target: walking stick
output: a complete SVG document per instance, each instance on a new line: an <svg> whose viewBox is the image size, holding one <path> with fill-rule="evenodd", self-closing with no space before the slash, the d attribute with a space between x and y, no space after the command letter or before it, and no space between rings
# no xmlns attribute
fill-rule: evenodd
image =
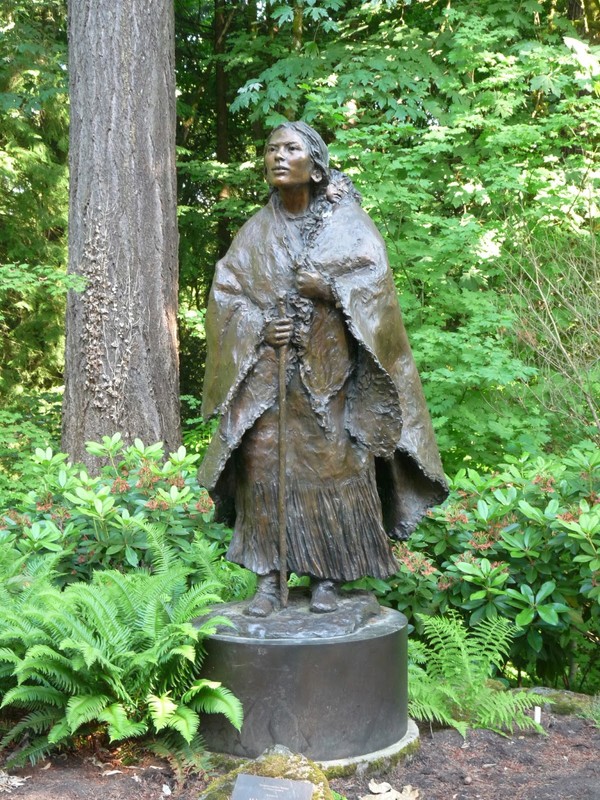
<svg viewBox="0 0 600 800"><path fill-rule="evenodd" d="M279 347L278 354L279 430L278 443L279 466L278 485L278 515L279 537L279 583L281 608L287 607L288 601L287 566L287 535L286 494L286 453L287 449L286 424L287 401L286 382L287 344ZM284 317L286 313L285 298L280 298L279 303L280 316Z"/></svg>

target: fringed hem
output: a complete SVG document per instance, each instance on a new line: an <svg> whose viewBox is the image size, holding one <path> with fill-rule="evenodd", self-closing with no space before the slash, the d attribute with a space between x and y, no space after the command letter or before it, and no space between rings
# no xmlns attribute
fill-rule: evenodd
<svg viewBox="0 0 600 800"><path fill-rule="evenodd" d="M399 568L392 554L390 542L383 528L380 503L372 469L345 481L329 481L316 484L306 484L293 480L288 481L287 494L287 571L338 581L354 580L366 576L386 578L395 573ZM229 560L240 564L260 575L279 569L279 537L277 521L277 486L256 483L249 486L239 487L236 501L237 517L233 538L227 556Z"/></svg>

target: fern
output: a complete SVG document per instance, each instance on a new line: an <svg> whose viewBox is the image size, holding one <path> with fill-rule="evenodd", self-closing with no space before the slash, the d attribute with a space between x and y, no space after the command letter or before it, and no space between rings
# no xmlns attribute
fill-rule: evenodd
<svg viewBox="0 0 600 800"><path fill-rule="evenodd" d="M15 671L16 676L21 683L36 677L39 681L48 680L60 690L72 694L83 691L85 684L77 674L77 663L45 644L31 646Z"/></svg>
<svg viewBox="0 0 600 800"><path fill-rule="evenodd" d="M147 732L149 726L144 722L135 722L130 720L125 709L121 703L114 703L102 710L97 716L99 721L107 723L109 737L111 742L141 736Z"/></svg>
<svg viewBox="0 0 600 800"><path fill-rule="evenodd" d="M34 766L38 761L46 759L51 752L56 749L56 743L49 741L48 735L43 735L35 738L27 745L18 751L11 754L6 761L4 765L5 768L12 768L22 766L28 761Z"/></svg>
<svg viewBox="0 0 600 800"><path fill-rule="evenodd" d="M501 733L518 729L531 729L544 733L543 728L527 715L527 711L543 700L538 695L521 692L501 692L491 687L489 681L495 668L499 668L505 662L514 634L514 627L504 619L483 620L471 629L466 629L459 615L451 611L444 617L420 617L427 643L411 641L409 647L410 712L415 718L452 726L465 735L468 726L488 729Z"/></svg>
<svg viewBox="0 0 600 800"><path fill-rule="evenodd" d="M116 571L95 572L94 579L98 586L106 586L119 610L119 615L124 625L128 628L132 627L137 620L139 609L142 604L142 598L135 584L130 575L125 575Z"/></svg>
<svg viewBox="0 0 600 800"><path fill-rule="evenodd" d="M68 743L75 733L104 726L111 740L147 735L151 729L172 741L177 738L184 751L197 741L202 710L220 711L241 725L241 707L227 691L208 688L202 701L198 673L203 654L202 640L218 623L212 620L196 628L189 620L197 614L205 614L210 606L219 600L217 583L210 581L188 588L189 567L172 563L157 534L151 545L163 554L157 559L155 575L140 569L124 575L114 571L96 572L90 585L72 584L61 591L51 584L51 572L36 565L36 592L9 594L0 610L0 662L3 673L13 681L4 694L2 706L27 709L5 737L6 742L16 742L26 735L32 737L26 748L13 754L10 760L14 765L27 759L34 761L59 744Z"/></svg>
<svg viewBox="0 0 600 800"><path fill-rule="evenodd" d="M231 691L224 687L218 682L211 681L207 679L199 679L183 697L184 702L188 703L193 708L208 713L222 713L236 729L240 730L243 720L243 710L240 702Z"/></svg>
<svg viewBox="0 0 600 800"><path fill-rule="evenodd" d="M33 711L12 727L10 731L0 740L0 750L5 748L24 733L33 733L38 735L47 731L60 719L64 717L62 709L46 705L43 709Z"/></svg>
<svg viewBox="0 0 600 800"><path fill-rule="evenodd" d="M460 702L458 692L447 682L432 678L427 672L416 665L409 663L408 673L410 692L409 710L412 717L416 719L455 728L465 737L467 729L466 722L453 718L453 710Z"/></svg>
<svg viewBox="0 0 600 800"><path fill-rule="evenodd" d="M166 573L177 563L178 559L175 548L168 544L166 535L167 531L166 525L161 525L144 522L139 525L146 531L148 542L148 547L152 560L152 564L156 573Z"/></svg>
<svg viewBox="0 0 600 800"><path fill-rule="evenodd" d="M176 603L171 610L171 621L175 623L182 623L202 614L206 614L211 607L221 602L221 597L217 594L218 584L207 581L192 587L178 599Z"/></svg>
<svg viewBox="0 0 600 800"><path fill-rule="evenodd" d="M191 766L198 771L208 771L210 765L203 741L200 735L196 734L188 744L177 731L167 729L160 738L150 741L147 745L148 749L168 761L174 772L177 784L182 784L185 776L184 769Z"/></svg>
<svg viewBox="0 0 600 800"><path fill-rule="evenodd" d="M66 718L71 734L78 730L85 723L95 720L108 704L109 700L108 696L104 695L85 695L71 697L67 703Z"/></svg>
<svg viewBox="0 0 600 800"><path fill-rule="evenodd" d="M61 707L66 706L67 698L63 692L51 686L27 685L20 685L9 690L4 696L1 707L6 707L10 705L19 705L33 707L40 705Z"/></svg>
<svg viewBox="0 0 600 800"><path fill-rule="evenodd" d="M147 699L150 710L151 716L155 729L159 731L168 725L168 721L176 710L178 705L170 698L170 693L167 692L160 696L150 694Z"/></svg>
<svg viewBox="0 0 600 800"><path fill-rule="evenodd" d="M196 734L200 723L200 718L198 714L187 706L180 705L167 722L167 726L172 728L179 732L185 741L190 743Z"/></svg>
<svg viewBox="0 0 600 800"><path fill-rule="evenodd" d="M129 649L130 637L130 630L128 625L122 622L119 606L110 593L98 591L96 587L80 583L72 585L69 589L71 598L78 604L88 621L93 624L96 638L106 642L113 653Z"/></svg>

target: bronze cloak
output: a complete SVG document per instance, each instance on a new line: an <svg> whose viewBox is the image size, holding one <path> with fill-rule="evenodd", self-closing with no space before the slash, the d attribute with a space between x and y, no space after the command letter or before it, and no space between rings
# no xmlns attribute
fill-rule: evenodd
<svg viewBox="0 0 600 800"><path fill-rule="evenodd" d="M345 413L345 430L373 454L385 529L392 538L407 538L428 508L445 500L448 490L420 380L407 338L382 236L356 201L333 203L318 235L303 255L305 262L325 276L357 347L357 358ZM293 254L301 248L273 198L241 228L225 257L217 265L206 316L207 358L202 409L205 420L220 414L219 424L199 469L198 480L215 499L217 519L234 525L235 474L231 459L245 432L277 401L277 356L275 350L263 343L264 326L275 317L278 300L293 290ZM327 401L327 373L316 377L325 405ZM317 363L307 365L307 372L324 373Z"/></svg>

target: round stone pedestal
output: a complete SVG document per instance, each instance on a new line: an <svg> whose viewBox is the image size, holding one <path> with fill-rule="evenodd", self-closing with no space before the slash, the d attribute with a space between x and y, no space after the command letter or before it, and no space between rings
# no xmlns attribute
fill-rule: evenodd
<svg viewBox="0 0 600 800"><path fill-rule="evenodd" d="M261 620L245 616L243 610L247 604L231 604L218 608L214 613L229 617L236 626L235 630L223 626L207 640L207 653L202 676L219 681L233 692L244 705L244 723L240 733L221 715L204 715L201 732L208 750L254 759L274 744L280 744L315 761L331 761L358 757L388 748L402 740L407 732L407 621L403 614L379 607L373 597L366 593L357 593L344 597L337 612L319 615L308 612L308 598L300 591L292 591L288 608Z"/></svg>

